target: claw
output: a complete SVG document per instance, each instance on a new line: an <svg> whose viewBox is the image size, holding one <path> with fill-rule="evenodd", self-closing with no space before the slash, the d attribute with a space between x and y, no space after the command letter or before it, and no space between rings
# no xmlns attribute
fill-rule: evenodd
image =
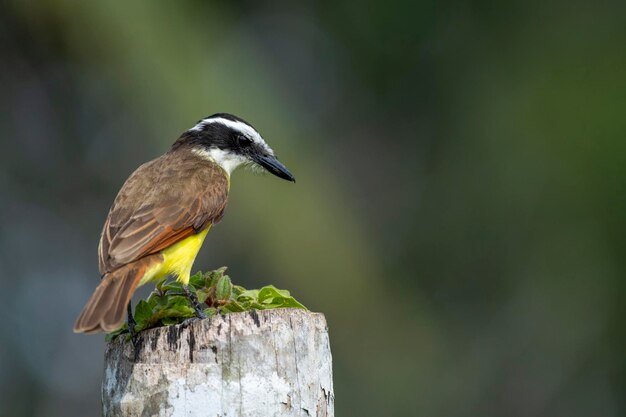
<svg viewBox="0 0 626 417"><path fill-rule="evenodd" d="M186 319L181 323L184 328L188 327L191 324L200 319L197 317L192 317Z"/></svg>

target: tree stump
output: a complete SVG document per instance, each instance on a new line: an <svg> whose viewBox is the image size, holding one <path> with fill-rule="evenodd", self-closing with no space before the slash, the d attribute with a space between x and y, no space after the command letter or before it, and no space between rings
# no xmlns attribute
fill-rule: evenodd
<svg viewBox="0 0 626 417"><path fill-rule="evenodd" d="M323 314L297 309L276 309L221 315L184 324L147 330L139 333L137 350L121 336L107 346L102 394L104 416L128 417L167 416L255 417L278 416L334 417L334 398L332 378L332 364L327 325Z"/></svg>

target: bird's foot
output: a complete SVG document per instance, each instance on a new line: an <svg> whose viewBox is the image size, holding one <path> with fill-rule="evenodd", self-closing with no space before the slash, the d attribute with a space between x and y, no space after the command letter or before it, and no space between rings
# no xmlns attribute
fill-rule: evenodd
<svg viewBox="0 0 626 417"><path fill-rule="evenodd" d="M131 339L132 342L135 347L137 347L138 343L138 332L135 331L135 329L136 323L132 322L133 323L129 322L128 325L129 332Z"/></svg>
<svg viewBox="0 0 626 417"><path fill-rule="evenodd" d="M136 326L136 322L133 317L132 310L131 302L129 302L127 309L127 324L134 350L134 354L135 360L138 358L140 343L138 336L138 334L135 330Z"/></svg>
<svg viewBox="0 0 626 417"><path fill-rule="evenodd" d="M190 325L194 322L198 320L200 320L200 318L196 317L192 317L184 320L181 324L184 328L188 327Z"/></svg>
<svg viewBox="0 0 626 417"><path fill-rule="evenodd" d="M197 318L203 319L207 318L198 301L196 294L190 291L188 287L186 285L182 285L183 289L186 295L189 299L193 308L194 308Z"/></svg>

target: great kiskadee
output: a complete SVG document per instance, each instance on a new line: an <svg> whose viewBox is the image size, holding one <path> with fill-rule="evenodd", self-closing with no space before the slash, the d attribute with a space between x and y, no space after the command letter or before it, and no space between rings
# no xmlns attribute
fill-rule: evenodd
<svg viewBox="0 0 626 417"><path fill-rule="evenodd" d="M280 163L271 149L252 125L233 115L222 113L202 119L193 127L182 134L167 153L140 166L126 181L117 195L105 221L99 245L99 267L102 279L76 321L73 331L85 333L108 332L118 329L123 323L126 308L132 320L130 304L132 295L138 286L172 275L187 288L193 262L210 228L222 218L227 203L231 173L238 167L244 165L256 165L283 179L295 182L294 176ZM197 315L203 315L195 303Z"/></svg>

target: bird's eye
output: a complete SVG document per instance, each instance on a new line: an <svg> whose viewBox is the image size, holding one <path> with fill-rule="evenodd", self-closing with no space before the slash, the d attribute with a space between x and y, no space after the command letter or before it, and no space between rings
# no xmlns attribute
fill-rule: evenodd
<svg viewBox="0 0 626 417"><path fill-rule="evenodd" d="M252 142L252 140L246 136L242 135L239 135L238 138L238 142L240 146L245 147L250 146Z"/></svg>

